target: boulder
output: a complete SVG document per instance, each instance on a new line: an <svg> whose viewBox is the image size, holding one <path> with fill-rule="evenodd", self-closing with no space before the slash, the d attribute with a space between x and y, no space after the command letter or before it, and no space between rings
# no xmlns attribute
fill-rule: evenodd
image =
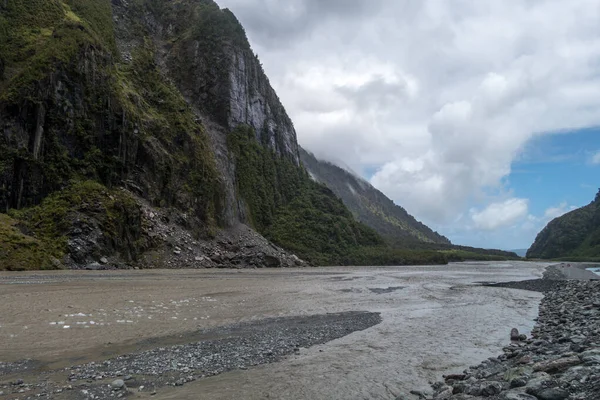
<svg viewBox="0 0 600 400"><path fill-rule="evenodd" d="M281 260L277 257L269 255L265 255L264 258L264 263L267 268L277 268L281 266Z"/></svg>
<svg viewBox="0 0 600 400"><path fill-rule="evenodd" d="M547 388L549 389L542 390L537 396L539 400L563 400L568 398L569 396L569 392L563 389L559 388Z"/></svg>
<svg viewBox="0 0 600 400"><path fill-rule="evenodd" d="M500 397L501 400L538 400L536 397L522 392L523 391L517 390L508 390L510 391L503 392Z"/></svg>
<svg viewBox="0 0 600 400"><path fill-rule="evenodd" d="M120 390L125 388L125 383L123 379L116 379L110 385L113 390Z"/></svg>
<svg viewBox="0 0 600 400"><path fill-rule="evenodd" d="M558 359L536 363L533 367L535 371L552 372L559 372L564 371L571 367L576 365L581 364L582 360L577 356L571 356Z"/></svg>
<svg viewBox="0 0 600 400"><path fill-rule="evenodd" d="M581 361L582 361L587 364L600 364L600 349L594 349L592 350L586 351L580 354Z"/></svg>
<svg viewBox="0 0 600 400"><path fill-rule="evenodd" d="M528 382L525 388L526 393L535 396L543 390L551 387L556 386L556 384L547 373L540 373L542 374L537 374L537 376L529 381Z"/></svg>
<svg viewBox="0 0 600 400"><path fill-rule="evenodd" d="M99 270L103 269L103 266L100 264L96 262L92 262L94 263L87 264L85 267L86 270Z"/></svg>
<svg viewBox="0 0 600 400"><path fill-rule="evenodd" d="M517 328L513 328L511 331L510 335L510 339L513 341L518 341L519 339L519 332Z"/></svg>

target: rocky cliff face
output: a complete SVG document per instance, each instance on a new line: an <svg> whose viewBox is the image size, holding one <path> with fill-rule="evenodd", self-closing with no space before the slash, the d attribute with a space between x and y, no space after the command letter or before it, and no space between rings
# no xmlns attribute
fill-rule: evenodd
<svg viewBox="0 0 600 400"><path fill-rule="evenodd" d="M243 124L253 127L258 136L257 139L275 150L278 154L286 156L293 160L299 166L298 146L295 129L264 73L257 59L250 53L241 49L234 49L231 53L230 92L230 113L228 121L229 128L232 130Z"/></svg>
<svg viewBox="0 0 600 400"><path fill-rule="evenodd" d="M578 259L584 260L594 258L600 258L600 191L593 202L588 205L568 213L551 221L537 236L527 253L527 258L568 258L574 261Z"/></svg>
<svg viewBox="0 0 600 400"><path fill-rule="evenodd" d="M116 43L125 62L130 62L136 49L150 45L155 49L156 62L162 74L175 84L194 112L197 120L206 128L215 154L224 192L223 205L220 211L221 221L227 226L233 225L239 220L247 222L246 207L236 190L235 166L228 153L226 138L229 132L242 125L252 127L256 134L256 139L280 156L291 160L299 166L298 148L295 129L251 48L242 27L232 13L227 10L222 10L212 0L189 0L175 3L154 1L146 1L143 6L136 2L115 1L112 6L116 33ZM141 37L147 38L142 43Z"/></svg>
<svg viewBox="0 0 600 400"><path fill-rule="evenodd" d="M252 126L262 144L299 166L295 130L250 48L242 27L231 13L208 0L188 0L173 2L158 0L8 0L0 3L0 210L11 213L16 219L4 219L3 229L36 245L40 252L62 257L67 265L84 265L107 255L132 263L153 248L164 245L165 241L148 240L152 223L139 217L145 206L176 210L178 226L196 236L213 235L218 227L234 227L247 220L245 200L238 195L234 161L226 146L228 133L240 124ZM15 253L13 244L0 247L3 257ZM127 221L124 215L138 215L135 220ZM122 199L113 211L116 196ZM57 265L46 258L46 266ZM58 246L43 244L55 240Z"/></svg>
<svg viewBox="0 0 600 400"><path fill-rule="evenodd" d="M445 244L450 244L449 240L418 221L403 208L397 205L367 182L355 176L342 168L327 162L319 160L305 150L301 149L300 153L302 161L313 178L329 187L344 203L355 216L360 221L374 229L380 234L397 245L406 245L418 242Z"/></svg>

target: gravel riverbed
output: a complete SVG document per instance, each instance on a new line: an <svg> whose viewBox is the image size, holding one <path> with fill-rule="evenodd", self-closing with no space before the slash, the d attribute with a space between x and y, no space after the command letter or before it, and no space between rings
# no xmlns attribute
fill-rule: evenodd
<svg viewBox="0 0 600 400"><path fill-rule="evenodd" d="M38 382L19 379L0 385L0 395L9 394L29 399L40 398L52 398L59 395L71 399L101 399L113 397L120 398L136 392L155 393L155 389L166 386L180 386L192 381L232 370L242 370L262 364L275 362L290 354L299 354L305 348L330 341L381 323L380 313L364 312L346 312L311 316L274 318L204 330L193 335L201 340L186 344L160 347L138 353L124 355L101 362L92 362L58 371L45 372L36 378ZM26 371L27 361L14 363L0 363L0 377L4 374ZM68 384L52 384L49 376L68 374Z"/></svg>

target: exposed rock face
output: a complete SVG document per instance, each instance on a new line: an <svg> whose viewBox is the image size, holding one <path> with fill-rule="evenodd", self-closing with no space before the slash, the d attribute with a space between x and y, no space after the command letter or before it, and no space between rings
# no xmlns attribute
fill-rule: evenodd
<svg viewBox="0 0 600 400"><path fill-rule="evenodd" d="M264 73L257 59L250 53L241 49L236 49L231 51L232 65L230 75L230 104L229 127L232 130L241 124L252 126L259 136L258 140L267 144L279 154L286 155L295 161L299 166L298 146L294 127Z"/></svg>
<svg viewBox="0 0 600 400"><path fill-rule="evenodd" d="M165 3L158 7L141 7L132 3L112 3L115 22L116 43L124 60L132 60L132 51L143 45L138 31L140 19L144 22L144 29L156 48L156 63L163 75L174 82L196 114L196 120L202 123L210 138L224 192L223 206L220 210L220 221L228 227L240 221L249 222L245 205L236 191L235 166L227 150L226 140L227 134L240 125L253 127L259 142L275 151L279 156L288 158L300 166L296 133L292 122L268 80L257 58L251 49L242 27L232 13L227 10L221 10L212 0L188 0L177 4ZM194 9L200 16L194 19Z"/></svg>

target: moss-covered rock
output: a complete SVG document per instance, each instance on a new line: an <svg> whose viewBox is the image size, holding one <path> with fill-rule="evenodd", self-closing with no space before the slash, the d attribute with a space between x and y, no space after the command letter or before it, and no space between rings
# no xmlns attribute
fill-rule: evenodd
<svg viewBox="0 0 600 400"><path fill-rule="evenodd" d="M49 251L47 243L23 233L21 223L5 214L0 213L0 270L19 271L28 270L51 269L55 269L57 264L53 264Z"/></svg>
<svg viewBox="0 0 600 400"><path fill-rule="evenodd" d="M17 211L11 211L11 215L21 223L44 247L48 255L63 260L67 265L80 267L98 260L104 256L116 256L125 261L134 261L145 251L151 248L155 244L144 232L142 213L140 205L130 193L122 189L110 190L95 181L74 182L74 183L64 190L54 193L46 198L39 205Z"/></svg>

